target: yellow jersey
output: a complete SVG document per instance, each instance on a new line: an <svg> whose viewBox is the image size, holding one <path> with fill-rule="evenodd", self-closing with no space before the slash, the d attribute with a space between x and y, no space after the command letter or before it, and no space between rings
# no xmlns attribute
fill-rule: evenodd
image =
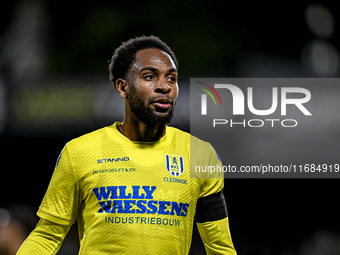
<svg viewBox="0 0 340 255"><path fill-rule="evenodd" d="M200 165L222 165L211 145L196 138L187 133L172 127L166 127L166 135L156 142L136 142L130 140L120 133L117 126L121 123L117 122L113 125L103 128L70 141L66 144L59 157L49 186L37 214L43 219L62 225L72 225L77 219L80 243L80 255L90 254L188 254L191 243L193 223L196 212L196 203L199 198L220 192L223 188L223 178L190 178L190 164ZM190 148L199 151L190 161Z"/></svg>

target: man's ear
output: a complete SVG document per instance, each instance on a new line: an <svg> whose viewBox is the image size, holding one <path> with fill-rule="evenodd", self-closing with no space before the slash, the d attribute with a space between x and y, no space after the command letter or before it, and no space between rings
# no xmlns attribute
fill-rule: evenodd
<svg viewBox="0 0 340 255"><path fill-rule="evenodd" d="M116 80L116 84L115 85L118 92L123 98L126 98L127 96L127 81L123 79L120 78Z"/></svg>

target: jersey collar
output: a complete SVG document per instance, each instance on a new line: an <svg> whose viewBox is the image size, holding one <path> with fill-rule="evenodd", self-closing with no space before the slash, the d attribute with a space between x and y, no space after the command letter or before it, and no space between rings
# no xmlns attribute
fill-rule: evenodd
<svg viewBox="0 0 340 255"><path fill-rule="evenodd" d="M111 139L115 140L117 142L122 144L133 145L142 145L155 147L163 147L167 146L170 142L173 134L173 130L167 126L166 127L166 132L164 136L160 139L158 141L152 142L132 141L130 140L125 136L118 130L118 126L122 123L117 121L112 125L107 127L107 132Z"/></svg>

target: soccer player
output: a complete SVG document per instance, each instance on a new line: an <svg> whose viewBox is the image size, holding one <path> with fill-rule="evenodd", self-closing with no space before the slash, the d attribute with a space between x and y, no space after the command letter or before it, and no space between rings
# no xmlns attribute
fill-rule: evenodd
<svg viewBox="0 0 340 255"><path fill-rule="evenodd" d="M17 254L56 254L71 225L77 220L79 234L81 255L107 254L188 254L191 243L194 218L206 249L207 254L236 254L231 238L226 207L222 191L223 187L223 178L190 178L190 165L221 165L220 160L210 144L191 136L187 133L167 125L172 119L178 93L178 63L172 50L156 36L147 37L143 36L129 40L116 49L109 66L110 78L119 94L125 101L125 115L122 123L116 122L112 125L82 136L67 143L59 157L47 191L37 213L40 219L35 229L25 241Z"/></svg>

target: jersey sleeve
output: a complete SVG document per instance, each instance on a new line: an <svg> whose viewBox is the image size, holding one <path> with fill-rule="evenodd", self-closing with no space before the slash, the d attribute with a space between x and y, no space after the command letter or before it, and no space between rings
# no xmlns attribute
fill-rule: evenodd
<svg viewBox="0 0 340 255"><path fill-rule="evenodd" d="M224 181L223 176L223 172L218 172L218 167L222 168L222 164L217 154L209 143L209 156L205 159L206 163L201 163L216 167L209 170L214 172L208 173L204 176L209 178L202 178L201 181L202 185L201 186L199 197L197 201L196 212L196 222L205 222L218 220L228 217L227 209L223 194L223 185Z"/></svg>
<svg viewBox="0 0 340 255"><path fill-rule="evenodd" d="M207 178L201 178L202 184L196 208L196 218L197 226L205 248L207 255L216 255L214 254L237 255L232 242L229 227L229 222L227 209L223 193L224 181L223 170L222 172L223 167L222 163L218 155L209 143L209 149L205 151L209 156L205 158L201 165L205 165L210 167L210 170L206 172L203 176Z"/></svg>
<svg viewBox="0 0 340 255"><path fill-rule="evenodd" d="M222 169L223 169L222 163L218 155L211 145L209 144L210 149L209 150L208 158L206 158L206 162L202 163L202 165L209 167L211 167L208 173L208 170L203 176L202 180L203 184L201 187L201 189L199 197L205 197L222 191L223 189L224 178L223 177L223 173Z"/></svg>
<svg viewBox="0 0 340 255"><path fill-rule="evenodd" d="M207 255L235 255L237 254L232 241L230 233L229 226L228 217L223 219L219 220L201 223L197 223L198 230L202 239Z"/></svg>
<svg viewBox="0 0 340 255"><path fill-rule="evenodd" d="M66 145L59 156L57 161L56 166L49 185L47 191L39 208L37 215L41 218L58 224L67 225L72 225L75 221L77 217L80 204L80 191L78 183L75 175L70 152L67 145Z"/></svg>
<svg viewBox="0 0 340 255"><path fill-rule="evenodd" d="M56 254L60 247L69 230L70 226L63 225L59 225L55 223L42 219L40 220L35 228L30 234L21 246L16 255L23 255L32 254L47 255Z"/></svg>

